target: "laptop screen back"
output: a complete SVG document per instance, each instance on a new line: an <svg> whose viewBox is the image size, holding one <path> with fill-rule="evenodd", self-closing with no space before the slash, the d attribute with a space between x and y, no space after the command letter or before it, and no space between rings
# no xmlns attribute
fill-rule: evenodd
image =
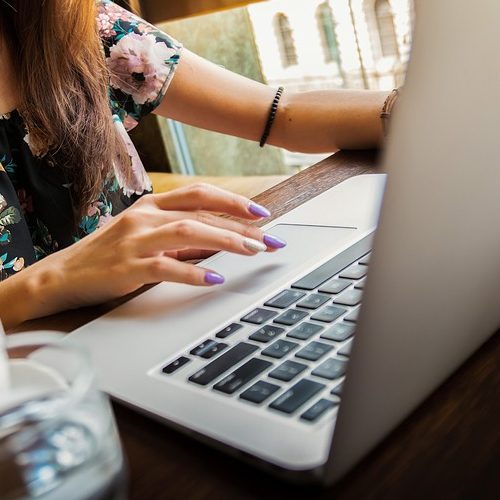
<svg viewBox="0 0 500 500"><path fill-rule="evenodd" d="M472 4L465 0L418 0L416 4L416 31L406 84L395 110L390 139L383 167L389 175L361 314L332 445L327 481L333 481L363 456L485 341L500 325L500 271L497 262L500 251L500 98L500 65L498 60L500 7L498 0L480 0Z"/></svg>

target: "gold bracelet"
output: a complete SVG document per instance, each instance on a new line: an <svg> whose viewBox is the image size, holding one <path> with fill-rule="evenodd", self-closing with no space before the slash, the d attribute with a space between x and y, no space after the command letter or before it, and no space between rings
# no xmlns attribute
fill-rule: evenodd
<svg viewBox="0 0 500 500"><path fill-rule="evenodd" d="M380 115L382 122L383 135L386 136L388 135L389 127L389 123L392 109L396 101L400 94L401 87L392 90L384 102Z"/></svg>

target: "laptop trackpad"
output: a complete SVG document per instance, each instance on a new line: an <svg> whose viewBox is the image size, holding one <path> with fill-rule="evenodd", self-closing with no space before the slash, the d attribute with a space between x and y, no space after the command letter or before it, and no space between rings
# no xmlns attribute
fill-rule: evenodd
<svg viewBox="0 0 500 500"><path fill-rule="evenodd" d="M266 232L286 240L288 245L279 251L271 253L263 253L250 257L243 257L239 255L224 253L207 263L206 267L220 273L226 278L226 283L220 287L228 292L253 294L278 280L282 281L286 275L294 276L301 268L305 268L311 260L313 262L343 246L351 237L356 228L348 227L278 224Z"/></svg>

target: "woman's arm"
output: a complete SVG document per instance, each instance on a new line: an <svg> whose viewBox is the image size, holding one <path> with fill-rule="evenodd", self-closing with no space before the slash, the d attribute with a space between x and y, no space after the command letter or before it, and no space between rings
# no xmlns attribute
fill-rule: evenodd
<svg viewBox="0 0 500 500"><path fill-rule="evenodd" d="M272 88L224 69L184 49L179 65L165 97L155 112L162 116L174 119L193 126L257 141L261 138L276 91ZM305 152L329 152L339 149L357 149L377 147L382 141L382 129L380 113L389 92L348 90L324 91L297 93L287 92L286 87L279 102L275 119L267 143L290 150Z"/></svg>

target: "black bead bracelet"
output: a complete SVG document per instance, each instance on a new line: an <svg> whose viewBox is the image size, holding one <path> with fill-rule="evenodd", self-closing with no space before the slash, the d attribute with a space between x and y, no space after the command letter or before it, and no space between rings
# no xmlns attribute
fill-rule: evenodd
<svg viewBox="0 0 500 500"><path fill-rule="evenodd" d="M262 136L260 140L260 147L263 147L265 144L269 135L271 127L275 118L279 101L281 96L284 89L283 87L279 87L277 91L273 101L271 107L267 122L264 129Z"/></svg>

